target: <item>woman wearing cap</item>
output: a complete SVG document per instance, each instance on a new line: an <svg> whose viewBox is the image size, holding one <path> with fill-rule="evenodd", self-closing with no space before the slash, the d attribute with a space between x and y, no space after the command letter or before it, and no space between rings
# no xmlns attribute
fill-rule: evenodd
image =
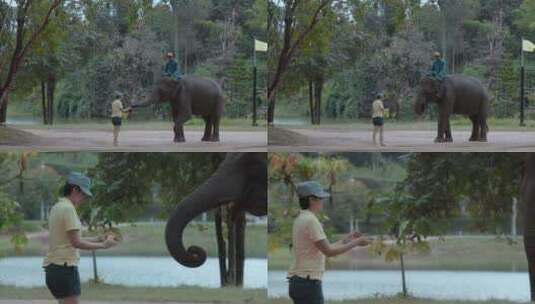
<svg viewBox="0 0 535 304"><path fill-rule="evenodd" d="M380 145L384 147L384 111L385 113L384 105L382 99L382 94L377 94L376 99L372 104L372 122L374 127L373 130L373 141L374 145L377 145L376 137L379 132L379 137Z"/></svg>
<svg viewBox="0 0 535 304"><path fill-rule="evenodd" d="M118 138L122 121L123 115L131 111L131 108L124 108L121 99L123 95L119 92L115 92L115 99L111 105L111 110L112 112L111 117L113 128L113 145L116 146L118 145Z"/></svg>
<svg viewBox="0 0 535 304"><path fill-rule="evenodd" d="M76 207L82 204L87 197L93 197L90 189L91 183L90 179L84 175L74 172L69 175L63 189L63 196L51 209L49 216L49 248L44 259L43 265L46 275L46 285L54 297L62 304L76 304L81 293L80 280L77 266L79 261L79 249L89 250L106 249L114 246L118 243L114 240L114 235L108 235L103 241L84 239L81 238L81 223L77 214Z"/></svg>
<svg viewBox="0 0 535 304"><path fill-rule="evenodd" d="M317 217L322 209L322 201L330 196L317 182L310 181L302 183L297 186L297 192L301 209L300 213L293 223L292 242L293 260L288 274L289 284L289 295L295 304L323 304L323 295L321 282L323 274L325 270L325 257L333 257L345 253L357 246L367 246L371 241L358 232L351 233L342 240L332 244L328 240L325 234L322 226Z"/></svg>

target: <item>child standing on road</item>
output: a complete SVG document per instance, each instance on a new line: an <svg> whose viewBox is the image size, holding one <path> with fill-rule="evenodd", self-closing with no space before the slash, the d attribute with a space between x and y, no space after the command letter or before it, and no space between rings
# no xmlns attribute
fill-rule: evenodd
<svg viewBox="0 0 535 304"><path fill-rule="evenodd" d="M382 94L377 94L376 99L372 104L372 122L374 127L373 132L373 141L374 145L377 145L376 137L378 132L379 134L380 146L385 146L384 141L384 115L385 109L382 100Z"/></svg>

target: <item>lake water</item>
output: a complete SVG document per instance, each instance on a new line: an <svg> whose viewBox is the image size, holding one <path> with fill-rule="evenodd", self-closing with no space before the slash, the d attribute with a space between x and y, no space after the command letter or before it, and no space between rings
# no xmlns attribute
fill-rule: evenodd
<svg viewBox="0 0 535 304"><path fill-rule="evenodd" d="M220 288L219 273L219 266L217 258L208 258L205 264L198 268L188 268L179 264L169 257L97 257L97 263L100 278L106 283L130 286L159 287L174 287L182 285ZM42 257L9 257L0 259L0 285L8 285L20 287L32 287L45 286L44 272L41 266L43 260ZM267 288L267 259L247 259L245 263L244 288ZM81 280L85 282L92 278L93 274L91 257L82 257L79 266Z"/></svg>
<svg viewBox="0 0 535 304"><path fill-rule="evenodd" d="M11 117L8 115L6 119L6 123L9 125L36 125L42 122L43 121L38 118L30 116L19 116Z"/></svg>
<svg viewBox="0 0 535 304"><path fill-rule="evenodd" d="M407 271L406 275L408 291L414 296L425 298L460 300L479 300L498 299L528 302L530 293L528 273L519 272L488 272L466 271ZM323 280L323 292L326 299L336 300L373 297L377 295L384 296L391 296L401 292L401 273L397 271L327 271ZM286 272L280 271L269 271L268 278L269 289L267 294L271 297L287 297L288 291L288 285L286 279Z"/></svg>

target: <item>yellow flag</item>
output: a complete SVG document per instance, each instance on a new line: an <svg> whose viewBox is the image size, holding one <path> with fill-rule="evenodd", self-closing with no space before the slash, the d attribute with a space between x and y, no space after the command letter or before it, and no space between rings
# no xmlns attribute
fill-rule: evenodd
<svg viewBox="0 0 535 304"><path fill-rule="evenodd" d="M255 51L262 52L267 52L268 48L268 44L265 42L260 41L255 39Z"/></svg>
<svg viewBox="0 0 535 304"><path fill-rule="evenodd" d="M528 52L534 52L535 50L535 44L528 40L525 40L524 38L522 46L523 47L523 51Z"/></svg>

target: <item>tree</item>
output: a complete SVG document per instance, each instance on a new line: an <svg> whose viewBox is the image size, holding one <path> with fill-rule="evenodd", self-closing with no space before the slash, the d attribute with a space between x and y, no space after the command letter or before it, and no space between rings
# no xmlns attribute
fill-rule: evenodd
<svg viewBox="0 0 535 304"><path fill-rule="evenodd" d="M277 91L290 64L299 49L317 24L321 22L332 0L321 0L317 1L309 0L284 0L282 10L282 19L280 22L275 14L280 8L273 1L269 1L268 10L268 33L274 41L270 41L272 46L269 53L270 63L268 64L274 68L269 72L268 96L268 124L273 124L276 98ZM281 37L278 37L279 21L281 24L282 30ZM278 39L282 39L282 43L279 47ZM305 16L303 19L299 18Z"/></svg>
<svg viewBox="0 0 535 304"><path fill-rule="evenodd" d="M25 57L51 20L52 14L59 8L63 1L61 0L46 1L26 0L18 0L14 17L15 24L14 42L9 44L10 48L0 49L0 71L4 70L4 67L8 67L6 74L0 74L0 124L5 123L7 110L8 98L18 71ZM45 12L43 16L34 20L32 19L36 12ZM2 15L9 15L5 10L11 10L6 6L2 6ZM0 31L8 30L1 26Z"/></svg>

